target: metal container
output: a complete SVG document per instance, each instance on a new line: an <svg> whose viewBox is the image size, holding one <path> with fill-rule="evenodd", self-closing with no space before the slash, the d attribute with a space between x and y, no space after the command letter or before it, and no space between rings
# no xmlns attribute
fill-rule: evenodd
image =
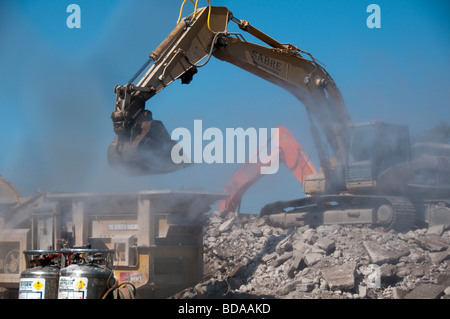
<svg viewBox="0 0 450 319"><path fill-rule="evenodd" d="M60 273L58 291L58 299L101 299L107 290L109 288L113 286L115 281L112 270L109 266L108 259L113 259L107 257L103 259L106 263L106 265L99 264L100 260L99 258L89 259L83 262L73 263L61 269ZM102 253L111 254L115 251L110 250L88 249L69 249L64 251L64 253L82 253L95 254Z"/></svg>
<svg viewBox="0 0 450 319"><path fill-rule="evenodd" d="M41 264L36 264L30 268L27 269L22 272L20 277L19 292L19 299L57 299L58 295L58 289L60 270L60 264L51 264L48 257L51 254L59 253L58 251L42 250L26 250L23 254L34 255L40 255L45 257L38 258L43 261Z"/></svg>

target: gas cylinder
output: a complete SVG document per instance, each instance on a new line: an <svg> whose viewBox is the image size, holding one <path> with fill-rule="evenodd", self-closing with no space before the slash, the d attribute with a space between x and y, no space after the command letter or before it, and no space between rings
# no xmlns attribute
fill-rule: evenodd
<svg viewBox="0 0 450 319"><path fill-rule="evenodd" d="M108 289L114 285L115 281L112 268L112 255L114 251L105 249L76 248L74 249L62 249L62 253L67 256L67 266L61 268L60 272L58 290L58 299L100 299Z"/></svg>
<svg viewBox="0 0 450 319"><path fill-rule="evenodd" d="M23 271L20 276L19 293L19 299L57 299L58 295L58 289L60 269L60 251L52 250L25 250L24 255L33 255L33 256L30 262L30 267Z"/></svg>

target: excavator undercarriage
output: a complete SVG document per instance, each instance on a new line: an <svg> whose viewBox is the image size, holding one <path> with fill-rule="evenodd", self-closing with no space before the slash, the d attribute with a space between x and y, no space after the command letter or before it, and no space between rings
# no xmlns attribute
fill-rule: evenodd
<svg viewBox="0 0 450 319"><path fill-rule="evenodd" d="M309 197L287 202L277 202L266 205L261 211L261 215L267 217L269 223L281 227L288 227L310 225L316 226L320 225L341 224L364 224L399 231L408 231L415 224L416 216L416 208L408 199L401 197L369 196L359 195L317 195L319 196Z"/></svg>

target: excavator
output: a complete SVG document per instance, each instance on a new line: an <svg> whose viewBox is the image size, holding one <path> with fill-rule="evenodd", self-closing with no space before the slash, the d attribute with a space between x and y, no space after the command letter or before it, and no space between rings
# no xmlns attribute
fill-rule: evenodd
<svg viewBox="0 0 450 319"><path fill-rule="evenodd" d="M261 173L260 167L264 164L260 162L251 159L239 168L225 185L223 192L229 194L228 198L220 201L218 211L220 216L223 216L230 212L239 212L242 198L247 190L260 179L265 175ZM284 163L287 168L294 174L303 187L306 176L316 174L317 170L307 154L304 151L302 146L298 144L293 135L286 127L278 126L278 136L279 140L277 152L281 163ZM252 158L257 158L258 154L262 148L268 149L265 143ZM276 137L272 135L271 139Z"/></svg>
<svg viewBox="0 0 450 319"><path fill-rule="evenodd" d="M145 102L176 80L180 79L182 84L189 84L200 68L205 66L212 57L227 62L285 89L296 97L305 107L311 133L320 163L320 171L305 177L304 192L310 195L303 198L266 204L260 212L260 216L279 216L285 225L293 221L317 224L339 223L368 224L402 231L410 229L418 222L447 219L450 214L450 153L447 145L433 145L414 152L407 125L373 121L359 124L353 123L338 87L332 77L312 54L288 43L281 43L244 20L238 19L227 7L206 6L198 9L198 0L194 2L194 12L181 19L185 0L182 4L178 21L174 29L150 55L147 61L126 84L114 87L116 98L114 109L111 115L115 136L108 150L108 161L112 166L132 174L165 174L186 167L184 163L174 163L171 158L171 150L177 142L172 140L162 122L154 119L151 111L145 108ZM262 41L264 46L245 40L244 33ZM235 23L239 28L238 32L229 31L230 23Z"/></svg>

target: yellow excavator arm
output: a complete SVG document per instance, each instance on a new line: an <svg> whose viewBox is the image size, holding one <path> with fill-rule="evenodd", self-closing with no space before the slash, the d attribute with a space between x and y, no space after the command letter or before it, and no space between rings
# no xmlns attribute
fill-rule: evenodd
<svg viewBox="0 0 450 319"><path fill-rule="evenodd" d="M323 170L326 177L330 165L315 123L317 123L331 148L338 163L345 163L346 151L344 127L350 124L350 118L337 85L329 74L312 55L290 44L282 44L254 27L246 21L237 19L226 7L207 7L196 10L193 14L179 21L175 28L163 42L150 54L149 59L127 84L115 87L116 99L115 109L111 116L116 136L108 151L108 159L111 164L127 168L129 172L137 174L156 174L170 172L185 166L173 163L170 156L174 143L161 122L154 120L150 111L145 109L145 102L174 81L180 79L185 84L189 83L200 67L205 66L212 56L237 66L289 91L304 104L311 123L311 128ZM241 30L254 36L269 46L264 46L246 41L242 33L228 31L229 22L235 22Z"/></svg>

